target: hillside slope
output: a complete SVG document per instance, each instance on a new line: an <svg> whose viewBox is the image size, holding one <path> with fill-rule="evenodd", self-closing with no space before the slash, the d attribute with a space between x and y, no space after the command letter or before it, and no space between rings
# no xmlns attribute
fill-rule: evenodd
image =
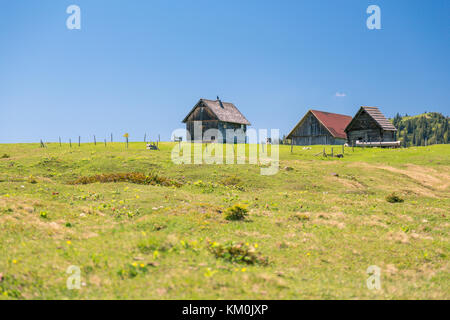
<svg viewBox="0 0 450 320"><path fill-rule="evenodd" d="M131 143L128 150L118 142L107 146L87 144L77 147L53 144L42 150L37 144L0 145L0 213L0 298L5 299L95 299L370 299L450 299L449 248L450 166L450 145L390 150L346 148L344 159L315 156L324 146L315 146L308 150L296 146L290 154L290 146L280 146L280 172L273 176L261 176L259 165L175 165L170 159L173 143L161 143L161 151L147 151L142 143ZM124 182L73 184L77 179L102 174L101 182L113 174L130 172L152 173L164 180L150 179L154 184L140 184L139 175ZM248 217L242 221L229 221L224 216L226 209L238 203L249 208ZM368 267L374 265L381 269L381 290L369 290L366 285ZM66 286L69 266L78 266L81 272L81 290L68 290ZM385 198L394 192L405 202L389 203Z"/></svg>

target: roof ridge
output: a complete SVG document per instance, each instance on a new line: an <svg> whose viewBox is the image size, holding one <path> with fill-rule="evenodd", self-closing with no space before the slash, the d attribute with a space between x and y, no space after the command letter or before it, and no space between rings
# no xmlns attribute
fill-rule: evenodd
<svg viewBox="0 0 450 320"><path fill-rule="evenodd" d="M310 109L311 112L319 112L323 113L336 115L343 116L347 117L352 118L352 116L346 115L344 114L331 112L318 110L314 109Z"/></svg>

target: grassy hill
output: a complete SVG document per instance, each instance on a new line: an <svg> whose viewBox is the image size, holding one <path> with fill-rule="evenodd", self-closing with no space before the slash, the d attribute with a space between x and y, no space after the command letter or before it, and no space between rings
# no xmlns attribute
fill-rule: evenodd
<svg viewBox="0 0 450 320"><path fill-rule="evenodd" d="M315 146L308 150L296 146L290 154L290 146L280 146L280 172L273 176L261 176L259 165L175 165L171 160L172 143L161 143L161 151L146 151L143 143L131 143L127 151L120 142L108 146L88 144L70 148L66 145L50 144L44 149L37 144L0 144L0 299L176 299L404 299L450 299L449 257L450 145L440 145L402 149L346 149L344 159L315 156L324 146ZM369 290L366 285L368 266L381 267L381 290ZM81 268L81 290L67 290L68 266ZM249 210L246 220L227 220L226 216L236 203ZM403 202L391 203L385 199L394 191ZM109 179L122 182L101 183Z"/></svg>

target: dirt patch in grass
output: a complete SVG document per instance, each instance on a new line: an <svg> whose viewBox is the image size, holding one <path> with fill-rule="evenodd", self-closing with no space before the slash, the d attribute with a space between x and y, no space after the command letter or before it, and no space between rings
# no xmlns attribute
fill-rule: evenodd
<svg viewBox="0 0 450 320"><path fill-rule="evenodd" d="M146 175L142 173L133 172L131 173L117 173L101 174L90 176L84 176L68 183L76 185L81 184L104 183L110 183L125 182L144 185L151 185L170 186L181 187L182 183L178 181L154 174L150 174Z"/></svg>
<svg viewBox="0 0 450 320"><path fill-rule="evenodd" d="M376 166L364 163L357 165L362 165L370 168L386 170L393 173L398 173L406 176L416 181L421 185L428 187L435 188L439 190L444 190L448 188L450 184L450 175L445 173L446 170L439 171L439 172L433 169L422 166L417 165L409 164L405 166L407 168L396 168L391 166L381 165Z"/></svg>
<svg viewBox="0 0 450 320"><path fill-rule="evenodd" d="M339 212L321 212L319 213L311 213L310 215L312 223L317 224L321 224L339 228L340 229L344 229L346 225L343 220L345 219L345 215L343 213Z"/></svg>
<svg viewBox="0 0 450 320"><path fill-rule="evenodd" d="M345 176L341 177L328 177L326 178L327 182L328 182L332 183L336 181L343 185L343 186L349 190L365 190L368 188L355 179L351 177Z"/></svg>
<svg viewBox="0 0 450 320"><path fill-rule="evenodd" d="M11 210L7 212L0 214L0 224L11 224L22 230L27 229L32 229L41 231L53 238L57 239L61 239L68 234L72 234L73 232L62 226L62 222L43 219L39 213L39 209L35 208L28 203L19 199L7 198L9 199L0 199L0 211L3 207Z"/></svg>
<svg viewBox="0 0 450 320"><path fill-rule="evenodd" d="M405 177L410 180L412 184L407 185L408 191L416 194L435 198L440 196L437 193L448 190L450 184L450 175L446 174L444 169L441 173L441 171L437 171L433 169L422 166L409 164L404 167L406 168L396 168L391 166L381 165L373 165L365 163L355 163L350 166L368 169L382 170Z"/></svg>
<svg viewBox="0 0 450 320"><path fill-rule="evenodd" d="M403 232L389 232L387 235L387 239L391 241L398 242L396 243L408 244L410 243L409 238L407 234Z"/></svg>

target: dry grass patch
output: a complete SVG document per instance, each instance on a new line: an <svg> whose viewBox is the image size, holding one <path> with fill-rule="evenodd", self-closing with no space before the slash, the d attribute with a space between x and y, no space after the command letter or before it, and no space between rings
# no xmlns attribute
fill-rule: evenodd
<svg viewBox="0 0 450 320"><path fill-rule="evenodd" d="M310 213L311 219L311 221L315 224L319 225L321 224L339 228L340 229L344 229L346 225L343 220L347 219L346 218L344 214L340 212L322 212L318 213Z"/></svg>
<svg viewBox="0 0 450 320"><path fill-rule="evenodd" d="M146 175L142 173L134 172L130 173L120 173L100 174L91 176L87 176L81 177L69 183L74 185L81 184L104 183L110 183L125 182L144 185L152 185L171 186L180 187L183 183L168 178L151 173L151 174Z"/></svg>

